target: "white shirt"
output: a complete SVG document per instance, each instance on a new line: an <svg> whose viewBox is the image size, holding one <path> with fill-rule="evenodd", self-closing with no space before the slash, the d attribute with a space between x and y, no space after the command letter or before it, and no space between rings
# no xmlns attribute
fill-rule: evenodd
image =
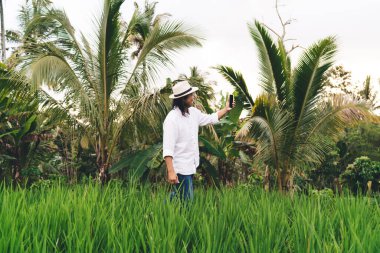
<svg viewBox="0 0 380 253"><path fill-rule="evenodd" d="M215 124L219 122L217 111L211 114L204 113L195 107L189 107L189 114L183 116L179 108L176 107L168 113L163 123L163 159L166 156L173 156L173 165L175 173L179 173L185 175L195 174L196 169L199 165L199 156L198 133L199 126L204 126L210 124Z"/></svg>

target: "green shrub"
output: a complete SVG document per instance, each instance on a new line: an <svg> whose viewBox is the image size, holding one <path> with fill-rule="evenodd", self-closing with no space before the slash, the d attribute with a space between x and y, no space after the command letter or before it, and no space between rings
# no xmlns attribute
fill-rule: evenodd
<svg viewBox="0 0 380 253"><path fill-rule="evenodd" d="M373 185L372 190L378 191L378 187L380 178L380 162L376 161L372 161L369 157L363 156L355 159L354 163L348 165L346 170L341 174L340 178L342 183L346 184L349 188L355 192L360 191L364 193L367 189L367 185L368 181L372 181Z"/></svg>

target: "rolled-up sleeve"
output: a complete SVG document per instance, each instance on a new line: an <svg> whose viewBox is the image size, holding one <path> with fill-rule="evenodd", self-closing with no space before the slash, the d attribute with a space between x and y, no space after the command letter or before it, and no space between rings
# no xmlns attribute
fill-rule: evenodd
<svg viewBox="0 0 380 253"><path fill-rule="evenodd" d="M171 118L168 118L164 121L163 126L163 159L167 156L172 156L173 158L175 144L177 131L175 123Z"/></svg>
<svg viewBox="0 0 380 253"><path fill-rule="evenodd" d="M217 112L216 112L209 114L204 113L197 109L196 108L198 116L199 126L204 126L210 124L215 124L219 122L219 120Z"/></svg>

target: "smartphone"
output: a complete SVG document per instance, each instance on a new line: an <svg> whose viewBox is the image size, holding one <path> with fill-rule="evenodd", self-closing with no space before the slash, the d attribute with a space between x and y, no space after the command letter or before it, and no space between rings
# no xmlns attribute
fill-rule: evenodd
<svg viewBox="0 0 380 253"><path fill-rule="evenodd" d="M229 96L229 103L231 109L233 105L233 96L231 93Z"/></svg>

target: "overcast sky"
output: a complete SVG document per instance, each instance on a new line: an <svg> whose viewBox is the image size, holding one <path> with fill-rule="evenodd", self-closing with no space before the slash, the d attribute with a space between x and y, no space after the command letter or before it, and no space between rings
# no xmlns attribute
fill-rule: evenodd
<svg viewBox="0 0 380 253"><path fill-rule="evenodd" d="M204 38L203 47L188 49L182 52L180 56L176 57L176 67L168 71L162 71L161 79L164 84L166 77L176 78L180 73L188 73L189 66L197 66L202 70L210 73L209 79L219 81L219 90L226 87L225 82L211 67L219 64L231 66L235 69L242 72L249 86L250 91L255 95L260 91L257 85L258 65L255 46L249 35L246 23L257 19L279 31L281 27L274 8L275 0L160 0L157 6L157 13L167 12L172 14L172 18L183 20L187 25L195 28L198 34ZM289 42L288 46L291 47L293 43L306 47L325 36L336 35L338 39L339 52L336 63L344 65L346 69L352 71L354 81L363 81L366 75L373 75L373 85L379 86L378 81L380 74L380 0L280 0L281 5L280 10L284 19L296 19L287 29L288 38L297 40ZM53 0L55 6L65 9L75 27L89 35L93 28L94 17L99 15L103 0ZM5 21L6 29L17 29L17 17L20 6L26 0L5 0ZM124 16L129 16L133 10L133 1L127 0L123 7ZM295 61L302 49L297 49L291 54Z"/></svg>

